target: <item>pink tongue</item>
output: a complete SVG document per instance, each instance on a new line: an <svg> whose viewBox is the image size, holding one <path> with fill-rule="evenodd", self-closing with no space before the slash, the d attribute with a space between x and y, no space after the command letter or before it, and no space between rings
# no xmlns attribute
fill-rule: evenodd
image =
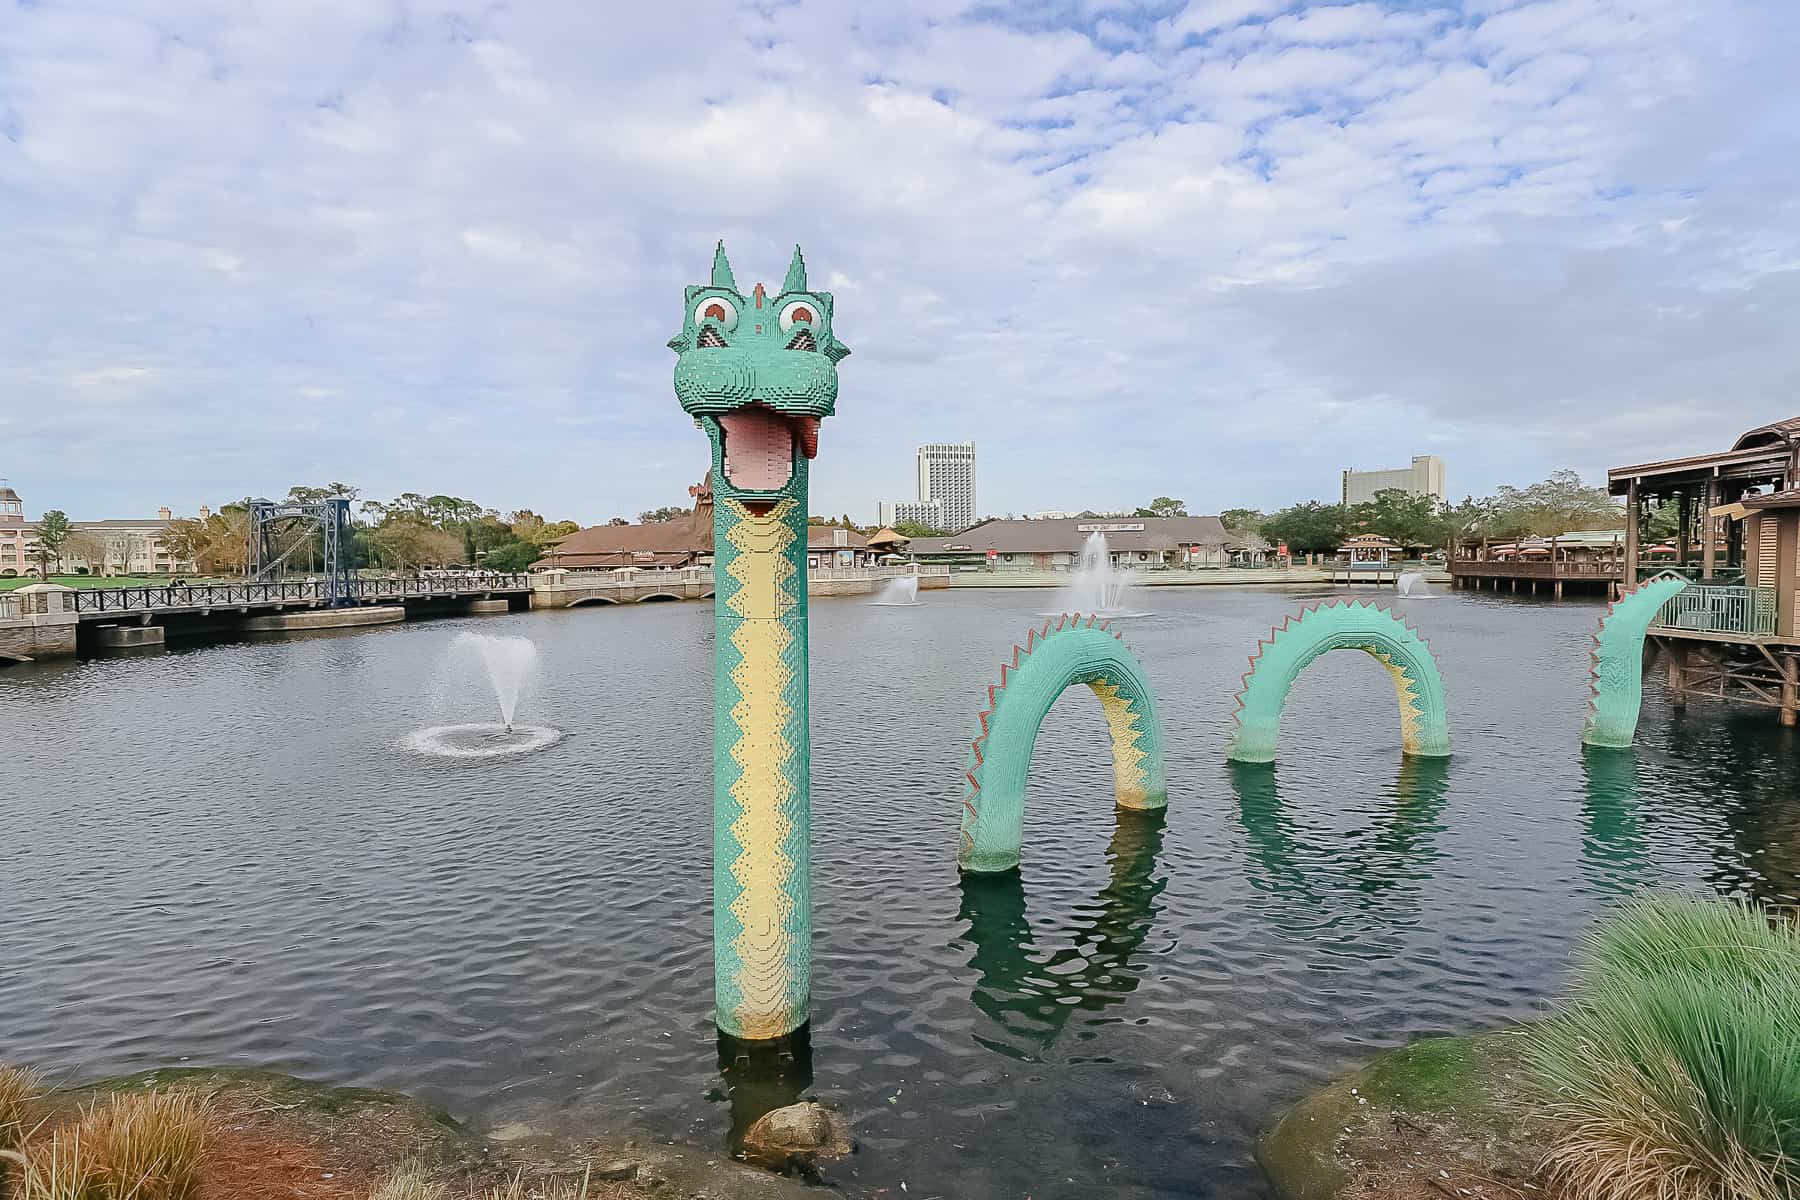
<svg viewBox="0 0 1800 1200"><path fill-rule="evenodd" d="M792 473L792 432L788 421L764 409L748 408L719 417L725 435L726 475L733 486L746 491L773 491L786 485Z"/></svg>

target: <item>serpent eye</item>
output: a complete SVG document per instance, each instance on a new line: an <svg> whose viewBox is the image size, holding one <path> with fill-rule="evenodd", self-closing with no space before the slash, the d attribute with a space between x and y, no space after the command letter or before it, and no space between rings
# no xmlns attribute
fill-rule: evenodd
<svg viewBox="0 0 1800 1200"><path fill-rule="evenodd" d="M780 331L786 332L797 322L815 326L818 320L816 304L809 300L795 300L782 307L778 318Z"/></svg>
<svg viewBox="0 0 1800 1200"><path fill-rule="evenodd" d="M696 304L694 317L696 325L702 325L710 318L717 321L726 331L734 330L738 319L737 307L727 298L717 295L705 296Z"/></svg>

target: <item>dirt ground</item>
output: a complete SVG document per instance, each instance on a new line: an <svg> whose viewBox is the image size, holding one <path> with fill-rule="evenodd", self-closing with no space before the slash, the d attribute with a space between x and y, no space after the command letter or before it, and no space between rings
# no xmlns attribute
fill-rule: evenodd
<svg viewBox="0 0 1800 1200"><path fill-rule="evenodd" d="M1548 1148L1548 1128L1534 1117L1536 1105L1521 1056L1521 1039L1515 1031L1423 1041L1377 1059L1371 1066L1304 1099L1263 1138L1257 1155L1286 1200L1552 1200L1556 1193L1538 1169Z"/></svg>
<svg viewBox="0 0 1800 1200"><path fill-rule="evenodd" d="M184 1090L206 1098L213 1117L213 1135L205 1181L198 1200L365 1200L383 1175L400 1163L417 1162L448 1186L454 1200L469 1200L521 1173L528 1185L587 1178L593 1200L790 1200L817 1195L803 1185L699 1150L602 1139L577 1144L523 1130L502 1144L472 1132L441 1111L398 1093L327 1087L268 1072L207 1069L157 1070L56 1093L57 1121L111 1093L141 1089Z"/></svg>

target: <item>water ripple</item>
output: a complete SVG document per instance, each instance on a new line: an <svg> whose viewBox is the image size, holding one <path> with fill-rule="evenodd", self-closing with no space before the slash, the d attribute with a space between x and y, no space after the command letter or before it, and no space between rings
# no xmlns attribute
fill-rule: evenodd
<svg viewBox="0 0 1800 1200"><path fill-rule="evenodd" d="M1326 655L1294 687L1277 767L1236 768L1222 762L1238 675L1257 638L1300 602L1293 594L1158 589L1127 633L1158 690L1170 745L1167 815L1115 814L1104 724L1084 691L1052 710L1033 765L1022 871L1006 879L961 879L954 866L960 773L979 697L1043 600L1030 593L929 593L917 608L822 600L813 605L815 1020L802 1056L768 1073L721 1045L710 1022L711 620L705 605L668 605L422 623L354 636L183 647L157 658L44 664L7 671L9 773L0 782L0 1057L101 1073L191 1060L266 1065L337 1082L409 1088L477 1121L528 1119L579 1132L603 1124L727 1145L735 1123L803 1091L841 1104L858 1122L855 1180L924 1195L1266 1196L1249 1151L1258 1127L1312 1085L1404 1040L1527 1018L1564 983L1574 941L1595 914L1638 888L1669 884L1800 902L1796 739L1763 715L1699 704L1672 714L1652 684L1637 751L1584 754L1577 744L1594 607L1456 594L1410 612L1443 660L1457 755L1446 764L1402 764L1388 676L1362 655ZM518 719L569 734L554 749L495 761L428 759L398 748L422 727L495 721L493 693L446 668L453 639L471 631L528 637L539 647L541 686L521 693Z"/></svg>

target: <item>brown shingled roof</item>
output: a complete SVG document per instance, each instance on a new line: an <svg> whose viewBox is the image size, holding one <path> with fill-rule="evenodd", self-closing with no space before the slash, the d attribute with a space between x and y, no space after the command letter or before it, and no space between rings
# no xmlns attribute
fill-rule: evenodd
<svg viewBox="0 0 1800 1200"><path fill-rule="evenodd" d="M1242 541L1227 531L1217 516L1099 519L991 520L950 536L913 538L907 550L914 554L937 554L959 551L1013 553L1077 552L1096 528L1104 532L1110 552L1160 551L1171 552L1188 545L1238 547Z"/></svg>

